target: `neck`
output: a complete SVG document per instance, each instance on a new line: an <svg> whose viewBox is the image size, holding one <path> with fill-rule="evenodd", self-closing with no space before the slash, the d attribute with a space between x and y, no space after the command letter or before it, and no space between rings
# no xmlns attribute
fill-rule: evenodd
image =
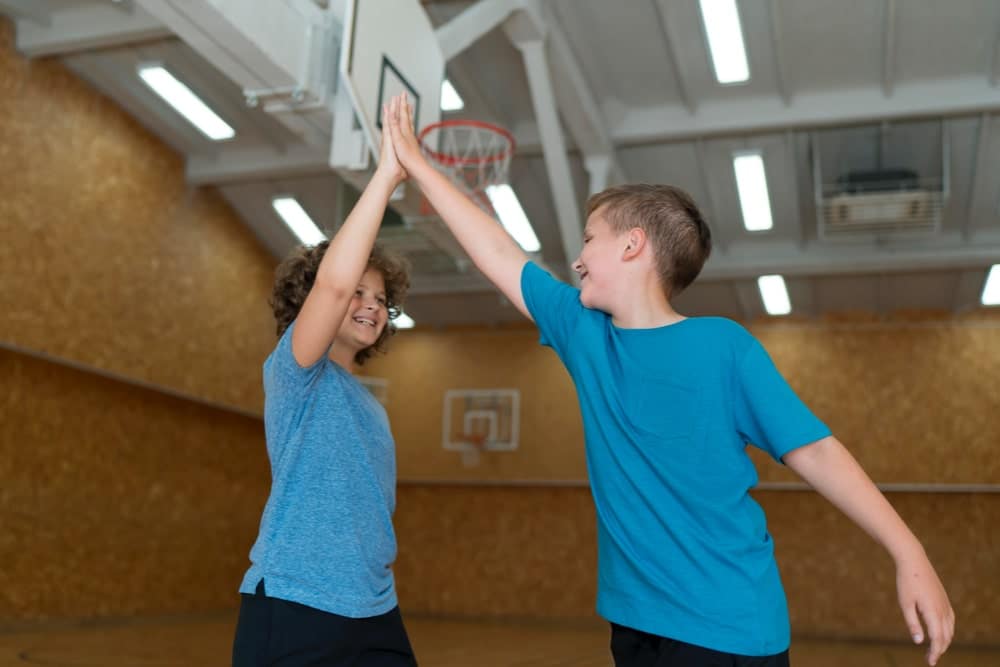
<svg viewBox="0 0 1000 667"><path fill-rule="evenodd" d="M328 355L329 359L351 373L353 373L355 365L354 360L357 350L353 350L346 346L335 344L330 347Z"/></svg>
<svg viewBox="0 0 1000 667"><path fill-rule="evenodd" d="M611 314L613 323L620 328L630 329L655 328L676 323L686 318L675 311L657 280L644 284L644 289L636 290L627 286L623 287L622 296L614 310Z"/></svg>

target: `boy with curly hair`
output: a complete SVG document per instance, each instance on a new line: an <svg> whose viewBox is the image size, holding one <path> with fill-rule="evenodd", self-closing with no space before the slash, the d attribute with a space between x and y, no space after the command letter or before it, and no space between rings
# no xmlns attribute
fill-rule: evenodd
<svg viewBox="0 0 1000 667"><path fill-rule="evenodd" d="M391 193L405 177L388 141L384 140L377 169L354 209L331 241L300 249L278 267L271 305L277 322L278 343L263 367L265 394L264 425L273 482L241 587L242 601L234 642L233 665L347 665L363 667L408 667L417 664L400 614L391 566L397 553L392 518L395 502L396 475L394 443L384 409L352 374L353 368L387 345L409 283L405 263L373 245Z"/></svg>

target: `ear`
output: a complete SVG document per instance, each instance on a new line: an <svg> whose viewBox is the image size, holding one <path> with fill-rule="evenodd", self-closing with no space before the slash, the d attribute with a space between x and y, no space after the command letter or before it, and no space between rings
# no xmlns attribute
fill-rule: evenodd
<svg viewBox="0 0 1000 667"><path fill-rule="evenodd" d="M631 229L625 234L622 235L625 242L622 258L627 261L638 257L642 252L647 242L647 237L645 231L640 228L636 227Z"/></svg>

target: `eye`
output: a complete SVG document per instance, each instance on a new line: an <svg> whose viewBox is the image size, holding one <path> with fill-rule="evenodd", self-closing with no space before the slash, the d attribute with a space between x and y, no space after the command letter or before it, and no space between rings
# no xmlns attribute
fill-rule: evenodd
<svg viewBox="0 0 1000 667"><path fill-rule="evenodd" d="M385 297L378 297L376 300L379 305L384 306L382 307L387 306L387 301Z"/></svg>
<svg viewBox="0 0 1000 667"><path fill-rule="evenodd" d="M362 297L363 295L363 293L361 289L359 287L357 290L356 288L355 295L357 297Z"/></svg>

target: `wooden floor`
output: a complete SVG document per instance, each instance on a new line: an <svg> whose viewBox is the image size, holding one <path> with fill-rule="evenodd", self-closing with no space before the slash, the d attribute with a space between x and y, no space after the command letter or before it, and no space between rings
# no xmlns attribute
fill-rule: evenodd
<svg viewBox="0 0 1000 667"><path fill-rule="evenodd" d="M0 627L0 667L31 665L57 667L191 667L228 665L235 617L230 613L191 617L67 623L23 624L17 627ZM410 616L406 624L422 667L609 667L608 630L603 622L494 622L434 619ZM792 649L792 664L798 667L898 667L924 665L921 649L904 645L861 642L841 642L795 639ZM939 664L943 667L997 667L1000 663L1000 646L993 649L953 647Z"/></svg>

